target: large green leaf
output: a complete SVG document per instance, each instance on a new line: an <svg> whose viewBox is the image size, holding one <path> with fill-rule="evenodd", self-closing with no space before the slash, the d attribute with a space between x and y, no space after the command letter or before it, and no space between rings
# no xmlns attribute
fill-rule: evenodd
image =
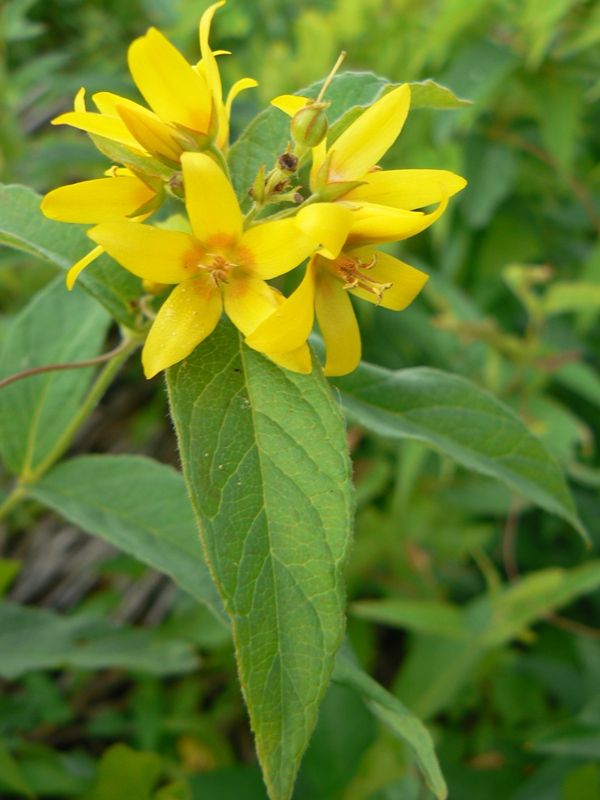
<svg viewBox="0 0 600 800"><path fill-rule="evenodd" d="M6 334L0 356L0 379L35 366L83 360L97 355L105 338L110 318L94 300L77 288L71 295L59 279L39 293L12 322ZM48 372L16 382L0 390L0 453L8 469L27 478L40 465L53 449L76 412L94 373L93 367L83 369Z"/></svg>
<svg viewBox="0 0 600 800"><path fill-rule="evenodd" d="M447 789L435 753L432 739L426 728L420 720L395 697L385 690L356 664L349 653L340 652L336 660L334 678L336 682L350 687L359 692L375 716L399 738L409 746L429 787L436 797L442 800L447 796Z"/></svg>
<svg viewBox="0 0 600 800"><path fill-rule="evenodd" d="M92 456L70 460L56 466L36 485L30 488L29 494L89 532L103 539L152 567L166 573L197 600L207 606L222 620L227 619L204 560L193 513L182 476L170 467L141 456Z"/></svg>
<svg viewBox="0 0 600 800"><path fill-rule="evenodd" d="M176 640L163 641L152 631L113 625L104 618L82 614L66 617L47 610L2 602L0 606L0 676L10 680L32 670L67 667L94 670L112 667L137 670L157 675L184 673L196 669L197 661L187 642Z"/></svg>
<svg viewBox="0 0 600 800"><path fill-rule="evenodd" d="M231 618L241 683L249 711L265 780L272 800L290 798L299 764L316 722L319 705L327 686L344 629L344 593L342 572L349 547L352 505L349 463L342 419L331 398L329 388L316 368L311 376L300 376L279 368L263 356L245 347L233 327L225 321L189 358L169 371L168 382L172 416L176 427L185 476L199 522L207 559Z"/></svg>
<svg viewBox="0 0 600 800"><path fill-rule="evenodd" d="M577 515L572 497L557 463L514 413L493 397L463 378L436 369L418 368L394 371L363 364L354 374L334 381L341 392L343 405L352 419L382 436L400 439L413 438L426 442L468 468L501 480L527 499L566 520L585 537L586 533Z"/></svg>
<svg viewBox="0 0 600 800"><path fill-rule="evenodd" d="M17 185L0 185L0 243L25 252L49 262L63 270L67 270L72 264L93 249L94 245L86 236L84 226L57 222L46 218L40 210L40 196L29 188ZM140 293L140 280L120 267L107 256L102 256L80 276L78 282L91 294L99 300L118 321L129 327L135 327L137 312L137 299Z"/></svg>

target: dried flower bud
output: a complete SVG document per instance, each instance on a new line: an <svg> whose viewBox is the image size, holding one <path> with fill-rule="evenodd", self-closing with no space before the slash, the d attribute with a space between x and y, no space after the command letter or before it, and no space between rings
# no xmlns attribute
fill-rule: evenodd
<svg viewBox="0 0 600 800"><path fill-rule="evenodd" d="M290 172L294 172L297 168L299 160L297 156L290 152L282 153L278 158L278 164L281 170Z"/></svg>

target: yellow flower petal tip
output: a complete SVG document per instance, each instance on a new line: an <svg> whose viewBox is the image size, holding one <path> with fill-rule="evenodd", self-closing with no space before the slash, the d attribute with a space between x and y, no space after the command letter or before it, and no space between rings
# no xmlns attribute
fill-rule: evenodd
<svg viewBox="0 0 600 800"><path fill-rule="evenodd" d="M301 96L288 94L278 96L271 101L271 105L272 105L285 113L289 116L292 117L302 108L310 102L308 98Z"/></svg>
<svg viewBox="0 0 600 800"><path fill-rule="evenodd" d="M104 247L98 246L94 248L71 267L67 273L65 281L68 291L72 290L78 277L84 269L101 255L104 253Z"/></svg>

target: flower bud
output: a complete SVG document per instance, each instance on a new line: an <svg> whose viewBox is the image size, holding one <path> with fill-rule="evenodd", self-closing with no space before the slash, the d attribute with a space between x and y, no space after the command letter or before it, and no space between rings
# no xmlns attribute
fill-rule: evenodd
<svg viewBox="0 0 600 800"><path fill-rule="evenodd" d="M291 123L291 133L296 144L302 147L315 147L324 139L327 133L328 125L325 111L329 105L325 103L312 103L301 108L293 117Z"/></svg>

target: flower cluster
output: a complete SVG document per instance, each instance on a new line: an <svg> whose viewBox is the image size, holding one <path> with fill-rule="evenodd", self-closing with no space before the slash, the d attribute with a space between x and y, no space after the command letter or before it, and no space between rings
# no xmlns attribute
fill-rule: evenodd
<svg viewBox="0 0 600 800"><path fill-rule="evenodd" d="M69 270L66 283L71 288L80 272L103 251L143 280L146 287L159 290L175 285L157 313L148 334L141 359L148 378L186 357L216 327L223 310L244 336L247 344L290 370L307 374L312 368L307 342L316 317L326 348L325 374L342 375L356 368L361 356L360 335L349 294L396 311L410 304L428 279L426 274L380 250L375 245L407 239L428 227L444 212L450 197L466 185L463 178L446 171L421 169L382 170L376 165L400 134L410 106L410 87L406 84L389 89L331 142L327 138L325 83L317 100L294 95L279 96L272 104L291 117L290 143L270 171L261 167L251 188L252 208L244 216L229 177L227 159L231 106L239 92L257 84L247 77L233 84L225 100L216 56L223 52L210 50L209 37L213 16L224 0L206 10L199 25L201 61L192 66L160 32L153 28L130 45L128 58L131 75L148 107L105 91L92 95L97 111L88 111L83 88L76 96L74 110L55 118L54 124L69 124L89 133L97 147L115 163L103 177L59 188L45 196L41 207L47 216L62 221L95 225L87 234L98 245ZM185 203L186 224L145 224L169 197ZM309 260L298 288L287 298L268 282ZM434 205L436 209L428 214L421 209Z"/></svg>

